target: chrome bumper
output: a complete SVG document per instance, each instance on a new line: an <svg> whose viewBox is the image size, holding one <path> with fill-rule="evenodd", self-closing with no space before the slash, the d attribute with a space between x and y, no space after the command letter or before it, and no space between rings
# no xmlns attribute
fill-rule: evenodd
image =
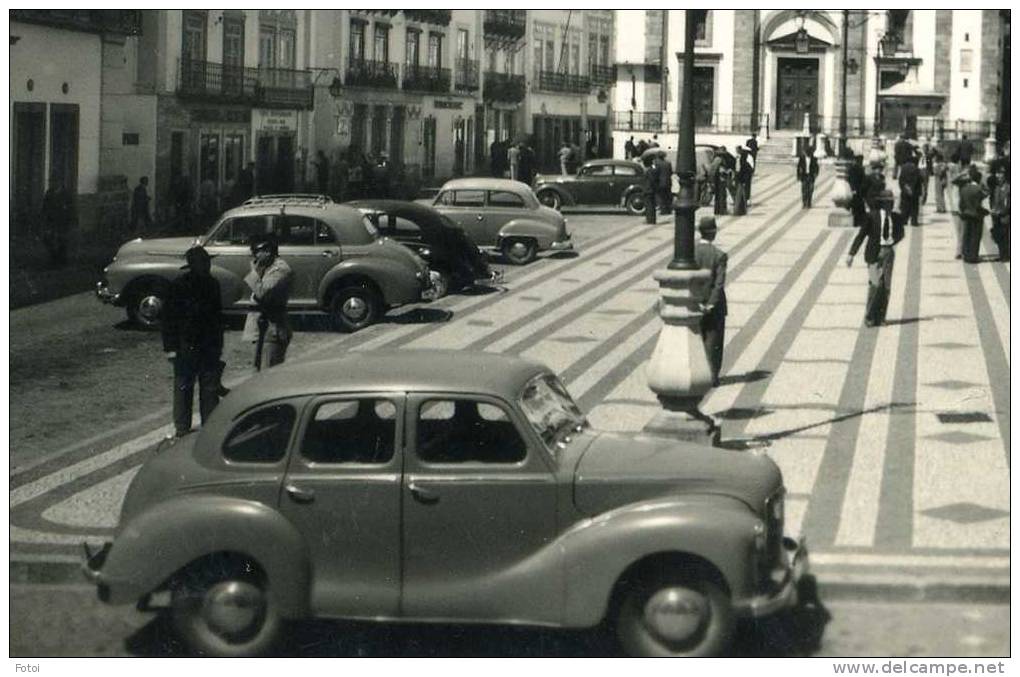
<svg viewBox="0 0 1020 677"><path fill-rule="evenodd" d="M755 618L768 616L780 611L798 605L800 584L809 571L808 551L804 537L799 540L784 536L783 544L786 574L782 583L776 591L754 597L734 608L738 615Z"/></svg>
<svg viewBox="0 0 1020 677"><path fill-rule="evenodd" d="M108 288L106 282L101 281L96 284L95 294L101 302L109 304L117 304L120 299L120 295L113 292Z"/></svg>
<svg viewBox="0 0 1020 677"><path fill-rule="evenodd" d="M568 235L566 240L560 241L555 241L550 245L549 249L553 251L564 251L573 250L574 246L572 241Z"/></svg>

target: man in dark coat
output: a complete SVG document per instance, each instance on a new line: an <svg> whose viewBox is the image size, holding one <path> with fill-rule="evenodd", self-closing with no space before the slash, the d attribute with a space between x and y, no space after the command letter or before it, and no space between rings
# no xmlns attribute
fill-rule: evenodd
<svg viewBox="0 0 1020 677"><path fill-rule="evenodd" d="M901 164L899 173L900 201L900 211L910 222L911 226L917 226L920 206L921 180L921 173L912 156Z"/></svg>
<svg viewBox="0 0 1020 677"><path fill-rule="evenodd" d="M757 158L759 147L756 133L752 133L751 137L745 142L745 146L748 150L750 154L750 159L751 177L748 178L746 185L746 193L745 198L749 203L751 196L751 188L753 176L757 167Z"/></svg>
<svg viewBox="0 0 1020 677"><path fill-rule="evenodd" d="M670 214L672 211L672 199L671 188L672 184L673 168L665 154L660 154L654 159L657 175L657 183L656 200L661 214Z"/></svg>
<svg viewBox="0 0 1020 677"><path fill-rule="evenodd" d="M147 176L142 176L139 181L133 192L131 208L131 227L133 232L144 234L151 228L152 224L150 210L150 199L147 191L148 181Z"/></svg>
<svg viewBox="0 0 1020 677"><path fill-rule="evenodd" d="M984 218L988 212L981 203L989 195L981 185L981 172L975 165L969 165L968 170L967 182L960 188L959 201L959 210L961 219L963 223L963 241L962 252L963 260L967 263L978 263Z"/></svg>
<svg viewBox="0 0 1020 677"><path fill-rule="evenodd" d="M636 147L634 142L634 138L632 135L625 143L624 147L625 155L625 159L634 159L636 156Z"/></svg>
<svg viewBox="0 0 1020 677"><path fill-rule="evenodd" d="M40 237L53 263L59 266L66 264L68 259L68 239L76 221L76 216L71 195L61 180L55 180L44 195L42 207L42 217L43 225Z"/></svg>
<svg viewBox="0 0 1020 677"><path fill-rule="evenodd" d="M900 168L904 163L913 158L913 147L904 134L900 134L898 139L894 145L894 174L893 178L897 178Z"/></svg>
<svg viewBox="0 0 1020 677"><path fill-rule="evenodd" d="M816 178L819 172L818 161L810 149L802 149L798 158L796 171L797 177L801 184L802 200L802 208L808 208L812 207L813 193Z"/></svg>
<svg viewBox="0 0 1020 677"><path fill-rule="evenodd" d="M714 207L714 215L723 215L727 214L727 175L728 171L725 165L724 149L720 149L715 152L709 168L709 176L713 183Z"/></svg>
<svg viewBox="0 0 1020 677"><path fill-rule="evenodd" d="M884 323L889 299L895 254L894 247L904 236L904 218L902 214L893 212L893 195L891 191L884 190L876 196L872 203L870 212L860 225L859 230L852 243L845 264L850 267L855 256L862 244L866 240L864 255L868 268L868 289L865 320L866 326L877 327Z"/></svg>
<svg viewBox="0 0 1020 677"><path fill-rule="evenodd" d="M727 310L725 283L727 264L727 254L713 244L718 229L714 216L705 216L700 219L698 227L700 238L695 247L695 260L699 269L711 271L711 276L707 282L699 284L692 292L703 314L700 321L700 332L712 375L713 386L717 387L723 359L723 351L725 343L725 325Z"/></svg>
<svg viewBox="0 0 1020 677"><path fill-rule="evenodd" d="M240 204L254 195L255 195L255 162L249 162L239 175L236 186L236 191L239 199L236 201Z"/></svg>
<svg viewBox="0 0 1020 677"><path fill-rule="evenodd" d="M320 195L328 195L330 184L329 180L330 170L329 162L323 150L317 150L315 159L313 162L316 174L317 189Z"/></svg>
<svg viewBox="0 0 1020 677"><path fill-rule="evenodd" d="M173 420L177 438L186 434L191 430L194 388L196 381L199 385L200 418L204 424L219 401L220 376L222 372L223 326L221 315L221 299L219 282L211 275L211 257L202 246L194 246L185 253L186 264L182 268L186 272L172 283L168 296L161 329L164 350L173 364L174 373Z"/></svg>
<svg viewBox="0 0 1020 677"><path fill-rule="evenodd" d="M652 224L656 223L656 195L659 189L659 167L655 161L659 157L653 158L646 155L643 160L645 167L645 182L644 189L645 211L646 223Z"/></svg>

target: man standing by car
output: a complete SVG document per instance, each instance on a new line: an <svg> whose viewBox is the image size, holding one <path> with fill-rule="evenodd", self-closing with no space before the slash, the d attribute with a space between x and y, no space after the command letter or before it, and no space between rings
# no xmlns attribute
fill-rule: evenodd
<svg viewBox="0 0 1020 677"><path fill-rule="evenodd" d="M278 257L278 246L274 236L268 234L264 239L254 242L251 247L253 259L250 272L244 279L252 290L252 301L256 304L257 312L248 313L242 338L256 343L254 365L257 370L274 366L283 362L292 334L288 319L287 310L293 273L288 264Z"/></svg>
<svg viewBox="0 0 1020 677"><path fill-rule="evenodd" d="M725 291L725 281L728 255L712 243L718 231L715 218L711 215L700 218L698 228L701 240L695 245L695 260L699 269L711 271L711 276L701 289L695 290L695 297L703 314L700 323L701 336L711 371L713 387L718 387L725 342L725 323L727 312L727 303Z"/></svg>
<svg viewBox="0 0 1020 677"><path fill-rule="evenodd" d="M221 316L221 299L219 282L211 275L211 257L202 246L194 246L185 253L184 274L173 281L169 292L161 329L164 350L172 363L174 376L173 417L175 436L180 437L190 432L193 412L194 385L198 382L201 421L203 425L219 401L220 379L222 372L223 328Z"/></svg>
<svg viewBox="0 0 1020 677"><path fill-rule="evenodd" d="M570 144L564 141L560 149L558 154L561 170L561 175L569 175L569 166L573 152Z"/></svg>
<svg viewBox="0 0 1020 677"><path fill-rule="evenodd" d="M520 180L520 168L521 144L511 144L507 151L507 158L510 174L510 180Z"/></svg>
<svg viewBox="0 0 1020 677"><path fill-rule="evenodd" d="M656 200L658 204L660 213L668 215L672 212L672 196L671 191L673 171L673 167L664 153L655 156L654 162L657 180L657 191Z"/></svg>

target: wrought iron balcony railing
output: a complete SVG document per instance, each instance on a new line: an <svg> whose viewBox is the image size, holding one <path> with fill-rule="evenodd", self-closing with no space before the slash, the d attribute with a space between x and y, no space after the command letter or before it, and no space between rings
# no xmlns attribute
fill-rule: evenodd
<svg viewBox="0 0 1020 677"><path fill-rule="evenodd" d="M395 63L362 59L350 61L347 68L345 82L345 86L354 86L384 88L393 89L397 88L397 67Z"/></svg>
<svg viewBox="0 0 1020 677"><path fill-rule="evenodd" d="M446 26L450 23L452 16L452 10L409 9L402 10L409 20L430 24Z"/></svg>
<svg viewBox="0 0 1020 677"><path fill-rule="evenodd" d="M451 85L451 73L450 69L429 66L413 65L408 64L404 66L402 81L402 86L404 90L438 93L449 93Z"/></svg>
<svg viewBox="0 0 1020 677"><path fill-rule="evenodd" d="M177 94L186 98L200 98L272 107L307 108L312 107L312 93L310 73L304 70L242 67L204 61L182 59L179 63Z"/></svg>
<svg viewBox="0 0 1020 677"><path fill-rule="evenodd" d="M524 76L487 71L484 75L484 99L488 101L498 101L516 103L524 100L526 88Z"/></svg>
<svg viewBox="0 0 1020 677"><path fill-rule="evenodd" d="M526 10L486 10L484 15L483 28L485 34L507 37L516 40L522 38L526 32Z"/></svg>
<svg viewBox="0 0 1020 677"><path fill-rule="evenodd" d="M455 89L469 91L478 89L479 85L479 69L477 60L459 58L455 60L454 78L455 82Z"/></svg>
<svg viewBox="0 0 1020 677"><path fill-rule="evenodd" d="M258 102L263 105L296 108L311 108L313 104L313 95L310 72L306 70L300 70L273 68L258 68L257 73L258 87L256 93Z"/></svg>
<svg viewBox="0 0 1020 677"><path fill-rule="evenodd" d="M538 89L545 91L568 93L588 93L591 88L591 82L589 77L549 71L540 71L538 81Z"/></svg>
<svg viewBox="0 0 1020 677"><path fill-rule="evenodd" d="M53 9L10 9L10 20L41 24L85 32L106 33L117 33L127 35L140 35L142 31L142 14L140 10Z"/></svg>
<svg viewBox="0 0 1020 677"><path fill-rule="evenodd" d="M589 67L589 74L591 81L594 86L600 86L609 85L615 82L616 78L615 66L607 66L592 64Z"/></svg>

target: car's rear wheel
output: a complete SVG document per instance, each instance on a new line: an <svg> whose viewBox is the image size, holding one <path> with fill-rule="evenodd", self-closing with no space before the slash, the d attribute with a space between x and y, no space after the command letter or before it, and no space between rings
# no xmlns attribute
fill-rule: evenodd
<svg viewBox="0 0 1020 677"><path fill-rule="evenodd" d="M536 258L537 248L534 240L523 238L512 238L506 240L503 244L502 251L505 258L511 263L515 265L524 265L532 261Z"/></svg>
<svg viewBox="0 0 1020 677"><path fill-rule="evenodd" d="M728 595L718 584L706 578L690 579L674 575L651 575L628 586L621 602L616 620L617 637L624 652L634 657L703 657L720 655L728 646L734 630L734 617Z"/></svg>
<svg viewBox="0 0 1020 677"><path fill-rule="evenodd" d="M155 286L150 286L131 293L127 299L126 310L129 321L136 325L145 329L158 329L161 323L167 296L166 291Z"/></svg>
<svg viewBox="0 0 1020 677"><path fill-rule="evenodd" d="M555 191L549 190L544 191L540 191L537 196L540 203L545 206L558 210L561 208L562 201L559 195Z"/></svg>
<svg viewBox="0 0 1020 677"><path fill-rule="evenodd" d="M188 572L178 580L172 589L170 613L174 627L189 648L198 654L206 656L239 658L263 655L273 648L282 633L282 621L264 583L252 565L234 564L224 568L218 560L209 560L203 567Z"/></svg>
<svg viewBox="0 0 1020 677"><path fill-rule="evenodd" d="M625 205L628 212L633 215L640 215L644 213L645 209L645 200L643 195L639 192L633 192L627 197Z"/></svg>
<svg viewBox="0 0 1020 677"><path fill-rule="evenodd" d="M376 291L364 285L357 285L342 288L333 294L329 307L329 311L333 324L337 329L347 332L354 332L364 328L376 322L381 314L382 304Z"/></svg>

